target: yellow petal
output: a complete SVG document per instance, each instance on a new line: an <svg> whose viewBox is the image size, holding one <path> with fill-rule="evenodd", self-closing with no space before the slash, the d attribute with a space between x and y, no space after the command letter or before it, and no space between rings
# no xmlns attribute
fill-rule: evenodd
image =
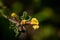
<svg viewBox="0 0 60 40"><path fill-rule="evenodd" d="M16 16L16 13L12 13L11 16L14 17Z"/></svg>
<svg viewBox="0 0 60 40"><path fill-rule="evenodd" d="M39 25L33 25L33 29L35 30L39 28Z"/></svg>
<svg viewBox="0 0 60 40"><path fill-rule="evenodd" d="M36 18L32 18L31 23L32 24L39 24L38 20Z"/></svg>
<svg viewBox="0 0 60 40"><path fill-rule="evenodd" d="M23 20L21 21L23 25L24 24L26 23L26 20Z"/></svg>

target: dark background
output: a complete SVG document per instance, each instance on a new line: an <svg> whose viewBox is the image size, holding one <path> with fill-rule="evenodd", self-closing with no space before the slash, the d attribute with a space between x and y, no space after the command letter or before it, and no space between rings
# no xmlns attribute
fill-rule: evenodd
<svg viewBox="0 0 60 40"><path fill-rule="evenodd" d="M0 5L0 7L3 7L3 4L4 4L4 6L6 6L7 7L4 12L5 14L10 16L11 12L14 12L16 13L20 16L22 15L23 11L27 11L30 16L35 17L39 20L39 23L40 23L40 28L37 30L36 34L32 36L32 40L60 40L60 1L59 0L0 0L2 2L2 5ZM18 38L15 38L15 36L14 37L15 33L13 32L14 31L9 29L9 26L10 26L9 21L0 15L0 32L1 34L0 34L0 38L1 38L0 40L17 40ZM0 9L1 10L1 8ZM1 4L1 3L0 3Z"/></svg>

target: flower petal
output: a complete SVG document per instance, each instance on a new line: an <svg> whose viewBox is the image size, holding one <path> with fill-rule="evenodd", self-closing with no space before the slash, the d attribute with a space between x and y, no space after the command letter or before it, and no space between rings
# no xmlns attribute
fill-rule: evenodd
<svg viewBox="0 0 60 40"><path fill-rule="evenodd" d="M39 25L33 25L33 29L35 30L39 28Z"/></svg>
<svg viewBox="0 0 60 40"><path fill-rule="evenodd" d="M32 24L39 24L38 20L36 18L32 18L31 23Z"/></svg>

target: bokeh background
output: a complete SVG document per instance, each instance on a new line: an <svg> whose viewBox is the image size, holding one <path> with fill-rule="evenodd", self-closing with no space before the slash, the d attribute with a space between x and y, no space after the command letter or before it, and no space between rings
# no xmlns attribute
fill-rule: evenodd
<svg viewBox="0 0 60 40"><path fill-rule="evenodd" d="M40 26L38 30L36 30L36 34L35 32L33 36L31 36L32 39L30 40L60 40L60 1L58 0L0 0L0 13L3 12L7 15L9 15L10 17L11 12L15 12L16 13L20 16L22 15L23 11L27 11L28 12L28 16L29 15L32 17L36 17L39 21L39 26ZM9 25L9 21L2 16L0 14L0 37L1 39L0 40L18 40L18 38L15 38L14 34L15 36L15 33L11 30L9 29L10 23ZM4 7L5 5L6 7L5 11L2 11L3 8L1 7Z"/></svg>

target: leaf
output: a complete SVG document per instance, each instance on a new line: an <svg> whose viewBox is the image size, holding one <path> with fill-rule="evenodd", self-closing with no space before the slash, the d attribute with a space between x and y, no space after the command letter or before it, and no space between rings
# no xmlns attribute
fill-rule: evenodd
<svg viewBox="0 0 60 40"><path fill-rule="evenodd" d="M28 12L24 11L22 16L24 20L25 18L26 20L27 14L27 13Z"/></svg>
<svg viewBox="0 0 60 40"><path fill-rule="evenodd" d="M31 20L31 16L27 16L26 19L26 20L30 21L28 20Z"/></svg>
<svg viewBox="0 0 60 40"><path fill-rule="evenodd" d="M22 17L22 19L27 20L31 20L31 16L27 15L27 13L28 12L24 11Z"/></svg>
<svg viewBox="0 0 60 40"><path fill-rule="evenodd" d="M15 33L15 37L17 37L19 35L19 31L15 24L13 23L9 23L12 25L8 28L11 29L13 29Z"/></svg>
<svg viewBox="0 0 60 40"><path fill-rule="evenodd" d="M14 30L15 34L16 32L15 36L16 38L19 34L19 32L17 27L15 27Z"/></svg>

